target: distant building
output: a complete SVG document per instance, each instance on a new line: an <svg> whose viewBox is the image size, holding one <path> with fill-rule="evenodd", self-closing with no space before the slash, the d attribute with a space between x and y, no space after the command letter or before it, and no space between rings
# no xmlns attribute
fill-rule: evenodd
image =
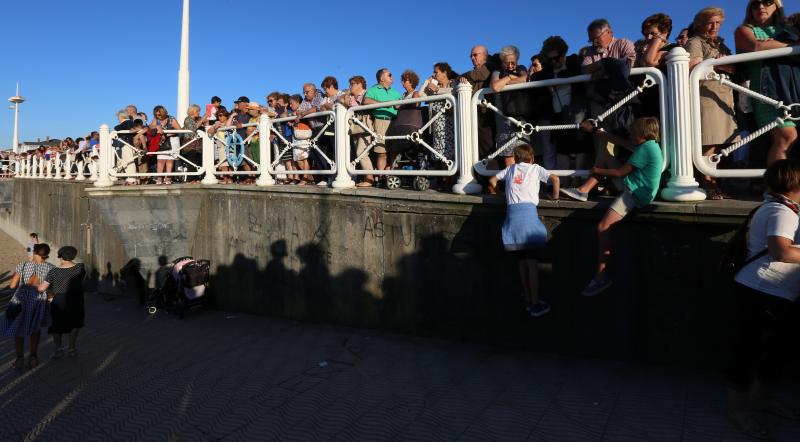
<svg viewBox="0 0 800 442"><path fill-rule="evenodd" d="M62 140L58 139L52 139L48 136L44 141L39 138L35 141L28 141L20 143L20 152L25 152L37 149L41 146L51 147L52 146L59 146Z"/></svg>

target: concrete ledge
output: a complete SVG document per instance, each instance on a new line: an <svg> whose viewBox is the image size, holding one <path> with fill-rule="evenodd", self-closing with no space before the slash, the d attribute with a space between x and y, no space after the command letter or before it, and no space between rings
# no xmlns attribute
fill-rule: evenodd
<svg viewBox="0 0 800 442"><path fill-rule="evenodd" d="M373 201L391 201L400 204L414 202L444 204L451 207L461 205L486 205L492 207L505 206L505 197L501 195L459 195L431 190L423 192L402 189L392 190L368 188L364 189L336 189L314 186L280 186L260 187L252 185L223 185L173 184L169 186L146 185L142 186L118 186L107 188L86 187L84 190L92 197L103 197L115 195L179 195L186 192L200 192L209 191L242 193L240 194L263 193L279 195L295 195L310 196L322 199L328 196L349 197L360 202ZM658 201L639 211L633 218L652 219L656 217L663 217L676 221L693 222L715 222L733 223L737 222L759 204L759 202L729 199L718 201L708 201L685 203ZM544 215L562 216L579 211L601 212L606 210L613 199L609 197L601 197L596 200L585 202L581 202L565 199L554 201L543 198L540 203L540 211ZM599 216L591 213L586 215L592 217Z"/></svg>

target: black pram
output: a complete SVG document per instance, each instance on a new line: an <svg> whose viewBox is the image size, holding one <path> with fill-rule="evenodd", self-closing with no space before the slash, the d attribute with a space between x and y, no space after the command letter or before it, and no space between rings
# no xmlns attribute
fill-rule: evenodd
<svg viewBox="0 0 800 442"><path fill-rule="evenodd" d="M182 320L185 312L189 308L204 306L207 300L206 292L210 277L210 260L194 260L190 255L176 259L167 265L169 272L161 287L157 287L149 296L147 307L148 312L152 315L161 310L176 314Z"/></svg>

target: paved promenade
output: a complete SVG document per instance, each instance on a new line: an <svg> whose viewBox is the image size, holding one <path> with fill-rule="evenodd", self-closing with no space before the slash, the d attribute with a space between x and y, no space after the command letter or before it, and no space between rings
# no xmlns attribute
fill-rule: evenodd
<svg viewBox="0 0 800 442"><path fill-rule="evenodd" d="M14 358L10 340L0 339L0 440L108 441L113 440L536 440L546 441L631 440L748 440L734 432L723 415L724 391L716 373L535 354L406 336L213 311L193 312L183 322L169 316L148 317L132 299L88 295L87 326L79 341L79 356L51 362L47 359L53 348L49 341L39 350L43 363L37 369L18 372L8 367ZM778 440L800 441L800 423L770 418L770 424ZM22 258L22 248L2 234L0 249ZM798 385L788 385L783 392L800 398ZM4 257L2 275L13 261Z"/></svg>

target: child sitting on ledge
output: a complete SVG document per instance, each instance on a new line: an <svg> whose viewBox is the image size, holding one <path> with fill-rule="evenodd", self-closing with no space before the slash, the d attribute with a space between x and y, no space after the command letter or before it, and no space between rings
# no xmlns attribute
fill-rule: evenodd
<svg viewBox="0 0 800 442"><path fill-rule="evenodd" d="M589 121L581 122L581 129L588 132L594 132L598 135L617 145L632 149L633 153L622 167L615 169L592 168L590 178L581 187L563 189L563 193L569 197L581 201L587 201L589 192L599 183L597 176L605 176L623 179L625 189L621 195L614 200L598 225L598 267L596 275L582 291L583 296L594 296L608 288L613 283L607 274L607 266L610 253L610 229L635 208L645 207L653 201L658 191L663 165L663 155L659 145L660 131L658 119L651 117L636 119L629 128L630 139L623 138L593 127Z"/></svg>

